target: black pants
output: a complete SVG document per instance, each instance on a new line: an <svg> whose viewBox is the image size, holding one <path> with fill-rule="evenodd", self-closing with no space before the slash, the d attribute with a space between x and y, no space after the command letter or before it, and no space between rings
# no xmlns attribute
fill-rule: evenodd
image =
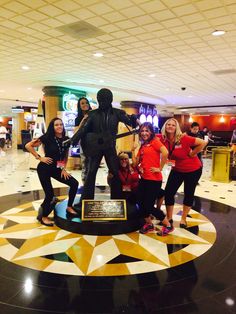
<svg viewBox="0 0 236 314"><path fill-rule="evenodd" d="M45 194L45 198L41 206L43 210L43 214L42 212L43 217L47 217L50 213L52 210L50 204L53 199L54 195L53 186L52 188L51 178L53 178L60 182L65 184L69 186L70 187L69 192L68 206L71 207L72 205L77 192L78 186L78 181L73 177L72 176L67 179L61 177L61 172L62 170L54 165L47 165L46 163L40 162L38 165L37 170L38 176L43 189Z"/></svg>
<svg viewBox="0 0 236 314"><path fill-rule="evenodd" d="M165 189L165 205L174 205L175 201L175 195L177 191L183 182L184 184L184 197L183 204L191 207L193 203L194 197L195 189L200 178L202 173L202 168L192 172L185 173L179 172L172 170L171 171L169 175Z"/></svg>
<svg viewBox="0 0 236 314"><path fill-rule="evenodd" d="M89 156L88 165L88 172L85 181L82 194L81 197L80 202L80 204L83 199L94 199L96 175L103 156L104 156L109 170L113 175L113 177L111 180L110 186L111 190L111 199L121 198L122 192L121 183L119 179L118 173L119 165L117 154L115 147L112 147L108 150L102 151L97 154L96 156L90 157Z"/></svg>
<svg viewBox="0 0 236 314"><path fill-rule="evenodd" d="M165 215L162 210L159 209L154 207L156 199L157 199L160 194L161 187L162 183L162 181L158 181L141 179L139 183L138 190L138 204L141 211L142 217L146 218L151 214L152 214L161 221L163 221L165 217Z"/></svg>

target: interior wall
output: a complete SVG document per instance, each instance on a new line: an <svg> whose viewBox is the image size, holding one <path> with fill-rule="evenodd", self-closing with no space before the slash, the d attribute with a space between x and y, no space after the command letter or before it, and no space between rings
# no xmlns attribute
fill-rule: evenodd
<svg viewBox="0 0 236 314"><path fill-rule="evenodd" d="M193 121L198 122L200 126L200 129L204 128L204 126L207 126L209 130L216 131L231 131L235 129L236 127L236 115L232 116L233 115L223 115L224 119L226 120L224 122L220 122L220 118L223 116L221 114L217 115L201 116L196 115L192 115L192 117Z"/></svg>

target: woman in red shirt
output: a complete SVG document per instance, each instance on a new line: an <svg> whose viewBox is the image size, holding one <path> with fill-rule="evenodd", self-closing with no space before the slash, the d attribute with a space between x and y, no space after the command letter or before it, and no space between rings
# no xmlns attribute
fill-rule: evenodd
<svg viewBox="0 0 236 314"><path fill-rule="evenodd" d="M139 174L137 170L137 168L130 164L128 154L122 152L118 154L119 162L119 172L118 172L122 187L122 193L124 198L129 201L133 203L136 203L137 197L137 193L139 181Z"/></svg>
<svg viewBox="0 0 236 314"><path fill-rule="evenodd" d="M136 204L137 202L137 193L139 181L139 174L137 169L134 165L130 163L128 154L124 152L120 152L118 155L119 163L119 169L118 173L122 191L121 194L121 198L123 198L132 203ZM111 180L114 176L110 173L109 172L107 180L109 185L111 184ZM132 162L134 158L134 157L132 153Z"/></svg>
<svg viewBox="0 0 236 314"><path fill-rule="evenodd" d="M184 191L183 210L180 225L181 228L187 228L187 224L186 219L193 203L195 189L202 172L202 165L197 155L205 147L206 143L205 141L199 138L195 138L187 135L181 131L178 121L173 118L169 118L162 127L160 139L168 150L168 158L169 162L172 166L172 169L169 175L165 190L165 203L167 211L167 218L172 223L173 210L175 201L175 195L179 187L184 183ZM190 148L194 146L194 149Z"/></svg>
<svg viewBox="0 0 236 314"><path fill-rule="evenodd" d="M165 216L165 215L159 208L155 208L154 206L156 198L159 196L161 188L162 182L162 175L161 171L165 164L167 159L168 153L167 149L165 147L155 135L153 127L151 123L145 122L140 127L139 133L139 137L141 142L141 146L138 152L136 160L136 164L138 167L141 178L138 189L138 201L139 207L145 220L144 226L140 229L140 233L144 234L154 230L154 227L152 221L151 214L158 218L162 223L163 227L160 235L166 235L173 230L173 228Z"/></svg>

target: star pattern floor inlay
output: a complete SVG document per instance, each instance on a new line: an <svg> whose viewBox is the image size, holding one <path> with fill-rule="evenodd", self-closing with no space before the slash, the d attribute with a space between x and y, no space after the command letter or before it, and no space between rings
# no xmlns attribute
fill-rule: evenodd
<svg viewBox="0 0 236 314"><path fill-rule="evenodd" d="M175 229L172 233L165 237L157 236L155 232L144 235L137 231L126 234L103 236L93 236L89 235L72 233L61 229L56 226L48 227L39 224L36 219L38 209L42 200L38 200L20 205L2 212L0 219L1 228L0 237L0 253L3 258L10 262L26 267L41 271L68 275L91 276L111 276L132 275L162 270L182 264L192 260L203 254L211 248L216 239L216 230L213 224L203 215L192 209L188 221L189 229L182 229L178 227L181 211L181 205L176 205L174 220ZM63 196L59 198L63 201Z"/></svg>

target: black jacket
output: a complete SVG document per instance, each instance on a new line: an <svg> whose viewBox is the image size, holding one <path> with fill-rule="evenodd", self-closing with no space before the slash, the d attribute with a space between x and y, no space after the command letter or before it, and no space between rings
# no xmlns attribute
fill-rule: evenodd
<svg viewBox="0 0 236 314"><path fill-rule="evenodd" d="M85 155L94 155L99 150L106 150L115 144L116 135L118 131L118 125L120 121L134 128L136 127L136 123L137 117L134 115L127 115L125 111L120 109L110 107L105 111L98 109L90 111L88 118L84 125L75 133L71 139L73 145L77 144L81 138Z"/></svg>

